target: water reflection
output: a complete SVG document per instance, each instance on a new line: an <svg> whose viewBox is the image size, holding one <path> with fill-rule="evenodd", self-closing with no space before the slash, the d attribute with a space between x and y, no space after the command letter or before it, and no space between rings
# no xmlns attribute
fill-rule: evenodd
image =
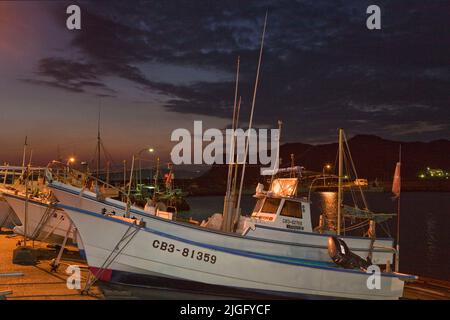
<svg viewBox="0 0 450 320"><path fill-rule="evenodd" d="M335 192L322 192L320 193L320 197L321 205L320 203L321 213L323 215L325 219L325 223L326 227L330 230L336 230L337 220L337 193Z"/></svg>
<svg viewBox="0 0 450 320"><path fill-rule="evenodd" d="M437 235L438 232L436 222L437 224L436 217L431 212L427 212L425 216L426 232L426 248L427 246L426 255L426 261L428 261L427 268L429 272L431 266L435 263L437 256L437 248L438 244Z"/></svg>
<svg viewBox="0 0 450 320"><path fill-rule="evenodd" d="M401 271L439 279L450 280L450 254L447 254L450 247L450 214L450 198L448 193L415 193L411 192L403 194L402 201L401 246L402 246ZM337 192L313 192L311 198L312 226L316 227L319 223L319 215L322 214L327 218L328 226L332 228L336 225L337 207ZM214 213L223 211L223 196L214 197L189 197L188 201L191 207L191 211L183 215L201 221ZM390 193L371 192L366 194L370 209L376 212L394 213L397 208L396 202L392 200ZM396 218L388 221L383 227L377 224L377 237L391 237L396 235ZM256 200L251 196L243 196L242 201L242 211L247 214L252 212ZM350 193L344 193L344 203L348 204L352 203L352 197Z"/></svg>

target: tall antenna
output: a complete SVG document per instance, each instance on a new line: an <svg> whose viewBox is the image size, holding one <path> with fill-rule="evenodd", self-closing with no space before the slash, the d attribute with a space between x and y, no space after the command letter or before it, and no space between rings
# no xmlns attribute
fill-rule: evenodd
<svg viewBox="0 0 450 320"><path fill-rule="evenodd" d="M25 161L26 156L27 144L27 137L26 135L23 147L23 151L22 164L22 174L24 173Z"/></svg>
<svg viewBox="0 0 450 320"><path fill-rule="evenodd" d="M283 124L281 120L278 120L278 128L279 132L278 139L278 145L276 157L275 162L276 160L276 165L274 169L272 173L271 178L270 184L272 185L273 182L276 174L276 172L275 168L278 168L279 166L279 159L280 155L279 150L280 149L279 147L281 139L281 134L282 126ZM292 156L291 154L291 160L292 158L293 154ZM293 165L292 166L293 168Z"/></svg>
<svg viewBox="0 0 450 320"><path fill-rule="evenodd" d="M234 140L235 142L234 135L234 131L236 128L237 99L238 93L239 74L240 62L240 58L238 55L237 62L236 79L235 88L234 105L233 112L232 129L233 135L231 138L230 154L229 159L229 166L227 184L227 193L229 196L231 185L232 173L233 165L232 163L234 159Z"/></svg>
<svg viewBox="0 0 450 320"><path fill-rule="evenodd" d="M96 178L99 179L99 175L101 156L100 154L101 150L101 143L100 128L101 110L101 99L99 103L98 118L98 126L97 145L97 154L96 173Z"/></svg>
<svg viewBox="0 0 450 320"><path fill-rule="evenodd" d="M237 212L236 217L239 215L240 205L242 195L243 183L245 174L247 154L248 154L249 143L250 133L252 128L255 103L256 99L256 95L258 86L260 70L261 63L264 44L265 33L266 29L267 21L268 11L266 11L261 41L261 45L259 54L259 58L256 76L254 88L250 118L249 125L247 133L247 138L245 147L244 158L240 183L238 198L236 208Z"/></svg>
<svg viewBox="0 0 450 320"><path fill-rule="evenodd" d="M397 210L397 237L396 250L395 271L399 272L400 253L399 255L400 248L400 215L401 195L401 175L400 171L401 165L401 145L400 143L399 150L399 160L398 164L399 170L398 175L399 173L398 189Z"/></svg>

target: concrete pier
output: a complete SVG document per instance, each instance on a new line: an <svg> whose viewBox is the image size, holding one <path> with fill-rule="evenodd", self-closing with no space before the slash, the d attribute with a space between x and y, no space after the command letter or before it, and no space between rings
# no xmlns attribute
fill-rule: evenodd
<svg viewBox="0 0 450 320"><path fill-rule="evenodd" d="M37 254L38 260L37 264L32 266L13 264L13 251L16 247L17 242L23 238L20 236L16 236L3 231L0 235L0 299L15 300L27 299L50 300L81 300L104 299L103 295L97 286L91 287L92 295L81 295L79 290L68 288L66 281L69 276L65 271L69 264L80 266L81 272L81 288L84 287L86 277L88 272L84 261L79 258L78 252L74 251L69 251L63 254L60 266L56 272L51 272L50 261L56 257L58 252L56 250L47 248L47 244L35 241L34 246ZM31 245L33 241L29 241L26 245Z"/></svg>

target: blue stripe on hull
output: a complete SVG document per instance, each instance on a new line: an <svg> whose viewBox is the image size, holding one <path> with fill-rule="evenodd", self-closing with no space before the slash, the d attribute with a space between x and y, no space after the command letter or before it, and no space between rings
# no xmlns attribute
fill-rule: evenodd
<svg viewBox="0 0 450 320"><path fill-rule="evenodd" d="M80 255L82 259L87 260L87 258L86 253L84 249L79 249L79 255Z"/></svg>

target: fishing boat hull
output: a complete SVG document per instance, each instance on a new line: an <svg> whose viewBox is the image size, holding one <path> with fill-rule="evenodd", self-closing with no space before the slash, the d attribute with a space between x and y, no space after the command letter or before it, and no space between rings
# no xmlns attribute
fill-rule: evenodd
<svg viewBox="0 0 450 320"><path fill-rule="evenodd" d="M113 217L61 204L65 211L77 226L85 248L88 264L96 275L102 280L107 281L112 279L114 273L150 277L165 278L257 292L269 292L276 294L302 297L305 295L312 296L357 299L397 299L403 295L404 276L397 274L381 274L380 279L380 289L369 289L368 282L371 275L361 271L338 268L329 263L310 263L294 259L286 261L278 257L229 248L216 246L207 241L198 242L172 232L165 232L148 225L138 225Z"/></svg>
<svg viewBox="0 0 450 320"><path fill-rule="evenodd" d="M317 233L288 232L281 230L265 228L261 225L256 225L255 231L249 230L246 235L226 233L188 224L181 223L159 218L149 214L143 210L135 207L131 207L131 215L141 218L154 229L183 236L196 241L203 241L232 249L246 248L250 252L257 252L263 254L282 256L288 259L293 258L331 262L328 252L327 245L328 236ZM125 203L107 198L103 200L96 199L95 193L57 182L53 182L49 186L56 197L63 205L82 209L90 212L122 216L126 213ZM341 237L349 244L349 249L364 258L369 254L370 239L364 238ZM386 248L374 248L372 263L377 264L383 264L387 261L392 261L392 251ZM376 240L375 246L392 244L392 240ZM261 231L269 230L268 234Z"/></svg>
<svg viewBox="0 0 450 320"><path fill-rule="evenodd" d="M68 244L76 244L76 232L71 224L70 220L63 210L57 208L51 207L49 203L38 200L28 199L27 226L27 236L31 239L52 242L61 243L68 232ZM15 233L23 235L24 233L26 200L24 196L12 194L13 193L2 193L9 206L14 210L22 225L13 229Z"/></svg>
<svg viewBox="0 0 450 320"><path fill-rule="evenodd" d="M0 197L0 228L4 227L7 228L11 229L21 224L21 223L17 216L13 210L9 205L6 200L2 197Z"/></svg>

